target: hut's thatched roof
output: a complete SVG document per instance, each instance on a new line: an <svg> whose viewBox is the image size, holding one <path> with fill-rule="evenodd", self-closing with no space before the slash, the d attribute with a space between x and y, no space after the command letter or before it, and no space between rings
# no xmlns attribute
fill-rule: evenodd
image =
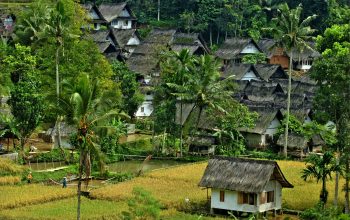
<svg viewBox="0 0 350 220"><path fill-rule="evenodd" d="M179 33L175 33L173 42L171 47L173 51L177 51L178 52L182 50L183 49L187 49L189 50L191 54L197 54L199 50L201 54L208 53L209 53L209 49L199 33L181 33L177 32Z"/></svg>
<svg viewBox="0 0 350 220"><path fill-rule="evenodd" d="M106 41L102 42L96 42L97 45L101 53L116 53L118 51L116 47L109 41Z"/></svg>
<svg viewBox="0 0 350 220"><path fill-rule="evenodd" d="M132 13L130 9L128 7L126 2L123 2L119 3L104 3L98 6L98 9L101 14L106 21L109 22L110 22L116 18L121 18L123 17L121 13L124 9L128 10L128 11L131 16L127 18L130 19L135 19L132 15Z"/></svg>
<svg viewBox="0 0 350 220"><path fill-rule="evenodd" d="M265 39L267 38L259 40L257 44L258 44L259 47L263 52L266 56L266 57L271 58L275 53L275 47L274 47L276 43L277 42L273 39Z"/></svg>
<svg viewBox="0 0 350 220"><path fill-rule="evenodd" d="M200 187L223 189L235 191L255 193L259 193L263 191L270 180L275 179L284 187L289 188L293 188L293 185L287 181L276 161L245 159L241 158L219 157L217 156L210 159L203 176L199 184Z"/></svg>
<svg viewBox="0 0 350 220"><path fill-rule="evenodd" d="M165 44L169 44L173 41L176 30L174 29L153 29L148 35L144 41L144 42L149 43Z"/></svg>
<svg viewBox="0 0 350 220"><path fill-rule="evenodd" d="M125 47L130 39L134 36L137 35L136 29L113 29L112 32L117 42L120 47Z"/></svg>
<svg viewBox="0 0 350 220"><path fill-rule="evenodd" d="M266 81L268 81L276 79L288 79L288 75L283 69L280 65L268 64L258 64L254 65L260 76L260 77Z"/></svg>
<svg viewBox="0 0 350 220"><path fill-rule="evenodd" d="M250 64L236 63L230 63L225 69L222 73L221 78L226 78L233 75L235 80L241 80L246 73L250 71L253 71L255 75L259 78L261 78L254 65Z"/></svg>
<svg viewBox="0 0 350 220"><path fill-rule="evenodd" d="M249 38L229 38L225 40L225 41L220 47L215 54L218 57L222 59L229 60L236 58L246 46L250 43L254 44L256 48L262 52L258 45L257 45L253 39Z"/></svg>
<svg viewBox="0 0 350 220"><path fill-rule="evenodd" d="M258 117L256 121L255 122L255 126L252 128L240 128L239 130L243 132L259 134L263 134L267 131L266 130L273 120L276 118L281 121L283 117L281 112L279 110L275 109L266 109L260 110L252 108L249 109L255 111L258 113Z"/></svg>
<svg viewBox="0 0 350 220"><path fill-rule="evenodd" d="M61 123L60 124L60 133L61 137L68 137L73 134L76 133L76 128L72 125L70 125L64 122L63 122ZM57 130L57 124L52 128L48 129L46 132L47 135L54 136L58 135Z"/></svg>
<svg viewBox="0 0 350 220"><path fill-rule="evenodd" d="M155 55L143 54L138 54L134 52L126 62L127 65L130 69L131 70L142 75L149 75L151 74L159 71L158 68L158 59L156 59Z"/></svg>
<svg viewBox="0 0 350 220"><path fill-rule="evenodd" d="M307 145L308 140L304 137L301 135L300 135L293 133L289 133L288 138L288 149L300 149L300 150L304 149ZM285 135L283 134L278 138L277 143L277 145L280 146L284 146L285 139Z"/></svg>

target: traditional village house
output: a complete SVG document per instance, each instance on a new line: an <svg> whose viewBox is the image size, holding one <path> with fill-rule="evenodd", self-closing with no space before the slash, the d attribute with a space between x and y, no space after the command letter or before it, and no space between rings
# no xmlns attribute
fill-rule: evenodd
<svg viewBox="0 0 350 220"><path fill-rule="evenodd" d="M261 53L264 51L262 51L254 40L250 38L229 38L225 40L225 41L220 47L215 54L217 57L223 60L225 66L232 62L235 63L241 63L241 61L244 55Z"/></svg>
<svg viewBox="0 0 350 220"><path fill-rule="evenodd" d="M113 60L117 59L118 60L123 60L123 58L121 55L121 50L113 33L111 30L99 30L95 31L91 31L90 35L93 41L95 42L99 49L100 53L104 54L108 59Z"/></svg>
<svg viewBox="0 0 350 220"><path fill-rule="evenodd" d="M168 51L172 50L177 51L185 48L189 49L190 53L199 55L207 53L208 49L205 43L198 33L188 34L178 33L173 29L153 29L149 34L145 40L141 42L141 44L135 48L131 55L126 62L126 63L130 69L138 74L138 78L142 86L151 86L152 82L156 82L158 77L160 76L159 59L160 61L160 53L165 50ZM153 111L153 106L151 105L153 98L151 98L152 94L146 94L150 99L145 101L139 108L136 115L142 115L142 117L149 115L144 112Z"/></svg>
<svg viewBox="0 0 350 220"><path fill-rule="evenodd" d="M125 59L128 59L134 51L137 46L140 45L140 38L138 34L136 29L122 29L124 30L116 29L112 29L112 32L116 40L116 42L119 46L120 49L121 47L122 55Z"/></svg>
<svg viewBox="0 0 350 220"><path fill-rule="evenodd" d="M136 19L133 14L126 2L120 3L103 3L99 5L93 4L84 4L83 6L88 12L92 22L95 30L100 30L103 26L112 28L117 29L132 29L135 25Z"/></svg>
<svg viewBox="0 0 350 220"><path fill-rule="evenodd" d="M255 123L255 127L251 128L240 128L239 130L246 140L247 147L257 149L263 149L274 142L275 137L274 136L277 132L283 118L282 114L279 110L269 109L257 110L259 109L253 109L259 114L258 118Z"/></svg>
<svg viewBox="0 0 350 220"><path fill-rule="evenodd" d="M247 81L253 80L260 81L262 80L267 82L277 80L275 79L281 80L285 79L286 80L288 79L288 75L286 73L280 65L266 64L254 64L256 65L251 64L235 63L231 63L226 67L222 73L222 78L226 78L230 76L233 76L235 80L249 80Z"/></svg>
<svg viewBox="0 0 350 220"><path fill-rule="evenodd" d="M199 187L211 188L211 212L214 213L215 211L222 210L242 212L253 213L282 210L282 188L293 188L293 186L284 176L276 161L274 161L224 157L212 157L209 161L202 178L199 183Z"/></svg>
<svg viewBox="0 0 350 220"><path fill-rule="evenodd" d="M289 55L283 48L276 46L276 41L273 39L261 39L258 43L258 45L268 58L268 63L273 64L279 64L285 69L289 68ZM293 50L293 69L297 70L308 71L311 67L313 62L316 58L320 56L320 54L316 51L312 49L311 48L314 48L314 43L310 42L307 44L311 47L309 48L306 48L302 51Z"/></svg>
<svg viewBox="0 0 350 220"><path fill-rule="evenodd" d="M76 131L76 129L72 126L64 122L63 122L61 123L60 124L60 131L61 143L61 147L66 148L71 148L73 147L70 142L71 135L75 133ZM57 125L56 123L54 127L47 130L45 135L48 136L52 137L51 138L50 142L53 143L52 147L55 148L59 147L58 146L58 130Z"/></svg>
<svg viewBox="0 0 350 220"><path fill-rule="evenodd" d="M305 157L310 151L308 144L308 140L303 136L299 134L297 134L293 132L289 132L288 137L288 141L287 145L288 153L290 156L301 158ZM285 135L283 134L281 135L280 135L276 143L280 148L280 152L284 151L283 150L284 145L285 141Z"/></svg>
<svg viewBox="0 0 350 220"><path fill-rule="evenodd" d="M152 91L148 88L147 87L143 87L141 90L141 91L144 95L144 100L141 105L138 109L135 114L135 116L139 118L150 117L153 112L153 95Z"/></svg>

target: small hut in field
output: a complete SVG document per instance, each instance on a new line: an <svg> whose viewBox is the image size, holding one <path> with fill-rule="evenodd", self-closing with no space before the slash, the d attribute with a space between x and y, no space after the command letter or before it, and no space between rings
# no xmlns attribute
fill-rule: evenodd
<svg viewBox="0 0 350 220"><path fill-rule="evenodd" d="M274 161L224 157L217 157L217 156L210 159L199 185L201 187L211 188L211 212L218 210L225 210L251 213L271 211L281 210L282 206L282 187L293 188L293 185L287 181L276 161Z"/></svg>

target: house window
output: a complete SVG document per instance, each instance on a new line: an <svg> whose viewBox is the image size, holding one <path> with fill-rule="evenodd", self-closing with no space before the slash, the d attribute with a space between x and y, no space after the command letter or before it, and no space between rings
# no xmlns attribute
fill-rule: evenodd
<svg viewBox="0 0 350 220"><path fill-rule="evenodd" d="M144 110L144 107L141 107L141 111L143 114Z"/></svg>
<svg viewBox="0 0 350 220"><path fill-rule="evenodd" d="M274 191L271 191L267 192L267 203L275 202L274 201Z"/></svg>
<svg viewBox="0 0 350 220"><path fill-rule="evenodd" d="M256 205L257 203L257 195L254 193L246 193L240 192L238 197L239 201L238 202L239 204L243 204Z"/></svg>
<svg viewBox="0 0 350 220"><path fill-rule="evenodd" d="M123 26L128 26L128 20L124 20L123 22Z"/></svg>
<svg viewBox="0 0 350 220"><path fill-rule="evenodd" d="M225 191L220 191L220 202L224 202L225 198Z"/></svg>
<svg viewBox="0 0 350 220"><path fill-rule="evenodd" d="M116 27L118 26L118 20L114 20L111 22L111 26Z"/></svg>

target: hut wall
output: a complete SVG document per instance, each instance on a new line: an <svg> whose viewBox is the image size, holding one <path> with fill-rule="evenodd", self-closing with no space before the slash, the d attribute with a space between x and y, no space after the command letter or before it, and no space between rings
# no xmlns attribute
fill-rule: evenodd
<svg viewBox="0 0 350 220"><path fill-rule="evenodd" d="M273 121L270 124L266 130L265 134L270 135L272 138L273 136L273 135L277 133L278 129L278 128L281 124L279 120L275 117Z"/></svg>
<svg viewBox="0 0 350 220"><path fill-rule="evenodd" d="M253 205L245 204L238 204L238 192L234 191L225 190L224 202L220 202L220 189L212 189L211 196L211 208L216 209L220 209L238 211L246 212L250 212L254 213L258 211L258 210L257 206Z"/></svg>
<svg viewBox="0 0 350 220"><path fill-rule="evenodd" d="M258 134L254 133L245 133L243 134L246 140L248 148L261 148L265 146L265 135Z"/></svg>
<svg viewBox="0 0 350 220"><path fill-rule="evenodd" d="M280 183L278 181L274 180L270 180L266 186L263 193L261 194L258 194L258 202L259 212L263 212L271 210L277 210L281 209L282 199L282 187ZM274 193L274 202L271 202L267 203L267 202L261 204L261 200L262 194L264 194L265 200L266 201L266 193L273 191Z"/></svg>
<svg viewBox="0 0 350 220"><path fill-rule="evenodd" d="M287 69L289 66L289 58L287 56L275 55L271 57L269 61L269 64L279 64L283 67L281 68Z"/></svg>
<svg viewBox="0 0 350 220"><path fill-rule="evenodd" d="M153 110L153 106L152 101L144 101L140 107L138 109L136 113L136 117L148 117L152 114Z"/></svg>
<svg viewBox="0 0 350 220"><path fill-rule="evenodd" d="M252 43L249 43L241 52L241 54L250 54L259 53L259 51L257 47Z"/></svg>
<svg viewBox="0 0 350 220"><path fill-rule="evenodd" d="M245 74L242 78L241 80L249 80L247 81L254 80L259 80L259 79L255 74L254 72L250 70L249 72L245 73Z"/></svg>
<svg viewBox="0 0 350 220"><path fill-rule="evenodd" d="M61 137L61 146L64 148L72 148L72 145L70 143L70 137L62 136ZM55 136L54 139L54 144L53 144L55 148L58 148L58 136Z"/></svg>
<svg viewBox="0 0 350 220"><path fill-rule="evenodd" d="M111 26L116 29L131 29L132 27L132 21L130 20L118 20L116 19L111 22Z"/></svg>

